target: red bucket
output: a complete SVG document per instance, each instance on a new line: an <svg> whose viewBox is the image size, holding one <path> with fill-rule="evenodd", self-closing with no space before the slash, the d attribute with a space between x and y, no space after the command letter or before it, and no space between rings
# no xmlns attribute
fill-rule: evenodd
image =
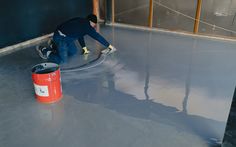
<svg viewBox="0 0 236 147"><path fill-rule="evenodd" d="M62 97L62 90L61 83L60 70L59 65L58 65L54 63L40 63L42 64L38 64L33 67L32 68L32 78L34 86L36 99L40 102L45 103L53 103L59 101Z"/></svg>

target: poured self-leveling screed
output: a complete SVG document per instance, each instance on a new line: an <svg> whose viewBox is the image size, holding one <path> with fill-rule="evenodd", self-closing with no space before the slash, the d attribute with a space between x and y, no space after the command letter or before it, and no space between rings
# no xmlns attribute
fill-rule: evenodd
<svg viewBox="0 0 236 147"><path fill-rule="evenodd" d="M31 75L31 67L42 62L34 48L28 48L0 57L0 88L0 146L8 147L19 146L43 146L72 147L76 146L85 147L103 147L107 146L112 147L158 147L209 147L219 145L222 141L236 81L236 57L235 42L215 40L183 36L175 34L120 27L101 26L101 32L117 49L116 53L108 55L102 63L102 58L91 64L101 63L97 66L82 70L61 73L63 94L63 100L50 105L37 103L34 97L34 90ZM91 58L96 55L95 51L102 47L89 39L87 44L92 53L87 59L80 55L73 59L66 67L73 68L86 64ZM73 62L77 59L81 62Z"/></svg>

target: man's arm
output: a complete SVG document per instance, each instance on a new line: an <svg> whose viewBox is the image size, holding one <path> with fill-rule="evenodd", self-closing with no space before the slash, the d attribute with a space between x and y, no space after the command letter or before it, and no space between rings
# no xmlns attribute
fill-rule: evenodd
<svg viewBox="0 0 236 147"><path fill-rule="evenodd" d="M84 37L80 37L79 39L78 37L78 40L83 50L83 54L86 54L90 52L87 48L85 44Z"/></svg>
<svg viewBox="0 0 236 147"><path fill-rule="evenodd" d="M86 46L85 44L84 37L80 37L79 39L78 37L78 40L82 48Z"/></svg>
<svg viewBox="0 0 236 147"><path fill-rule="evenodd" d="M96 40L106 47L110 47L108 46L110 45L107 40L98 33L96 31L94 28L90 28L88 32L88 35L92 37L92 38Z"/></svg>

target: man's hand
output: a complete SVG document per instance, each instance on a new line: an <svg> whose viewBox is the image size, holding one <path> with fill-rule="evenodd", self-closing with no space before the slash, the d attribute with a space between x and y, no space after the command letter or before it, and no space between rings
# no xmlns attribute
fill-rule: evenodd
<svg viewBox="0 0 236 147"><path fill-rule="evenodd" d="M109 54L115 52L116 50L116 48L114 46L110 45L105 49L100 52L104 54Z"/></svg>
<svg viewBox="0 0 236 147"><path fill-rule="evenodd" d="M110 45L107 47L110 49L110 53L117 51L116 50L116 48L114 46Z"/></svg>
<svg viewBox="0 0 236 147"><path fill-rule="evenodd" d="M83 54L87 54L91 52L86 48L88 47L84 47L82 48L83 50Z"/></svg>

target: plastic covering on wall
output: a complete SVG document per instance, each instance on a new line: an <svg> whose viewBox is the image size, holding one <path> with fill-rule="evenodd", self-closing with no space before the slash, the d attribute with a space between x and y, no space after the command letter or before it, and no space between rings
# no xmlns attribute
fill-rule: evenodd
<svg viewBox="0 0 236 147"><path fill-rule="evenodd" d="M235 20L236 10L236 0L209 0L207 1L203 1L202 6L201 17L202 23L200 23L199 30L200 33L210 34L215 35L232 36L230 37L236 36L236 24Z"/></svg>
<svg viewBox="0 0 236 147"><path fill-rule="evenodd" d="M121 23L133 24L134 25L148 26L149 7L149 0L128 0L130 1L124 0L115 0L115 21Z"/></svg>
<svg viewBox="0 0 236 147"><path fill-rule="evenodd" d="M153 16L153 27L161 28L171 30L178 31L193 32L197 4L198 0L153 0L154 13ZM218 36L225 36L232 37L236 36L236 0L208 0L206 1L202 0L201 14L199 28L199 33L202 34ZM149 6L149 0L128 0L130 1L122 0L115 0L115 21L119 23L123 23L142 26L148 26Z"/></svg>
<svg viewBox="0 0 236 147"><path fill-rule="evenodd" d="M154 2L154 13L153 22L154 22L153 26L155 27L167 29L177 31L185 31L192 32L193 30L195 14L196 0L165 0L159 1L161 0L157 0L155 1Z"/></svg>

